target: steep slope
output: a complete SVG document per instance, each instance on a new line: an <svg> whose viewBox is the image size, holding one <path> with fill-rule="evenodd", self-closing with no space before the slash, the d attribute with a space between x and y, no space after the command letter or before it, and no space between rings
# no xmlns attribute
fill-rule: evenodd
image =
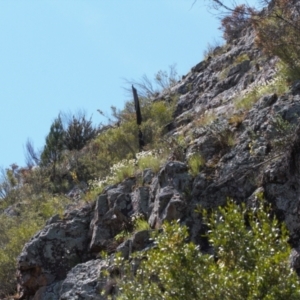
<svg viewBox="0 0 300 300"><path fill-rule="evenodd" d="M100 294L101 290L109 290L106 280L101 277L102 271L108 268L107 262L98 253L103 250L111 254L119 250L126 259L132 252L144 250L151 245L148 230L137 232L129 239L120 244L116 242L115 236L122 231L134 216L141 215L145 216L151 228L159 228L164 221L179 220L189 226L192 240L199 245L203 251L209 251L207 241L200 236L205 229L199 214L195 214L195 208L199 205L206 208L212 208L225 204L228 197L237 202L246 202L250 205L255 205L258 192L263 193L266 200L273 204L276 213L287 225L291 235L294 268L298 269L300 216L299 198L300 194L300 159L299 155L300 141L298 119L300 112L300 85L298 81L290 87L286 87L276 69L277 58L267 58L254 46L254 30L248 28L243 32L242 36L231 44L216 48L207 59L197 64L170 92L179 95L174 120L169 126L168 137L180 137L182 142L156 175L150 168L143 171L142 185L134 176L117 185L107 187L104 191L93 203L71 211L67 211L62 219L56 216L49 220L45 228L36 234L25 246L18 260L18 275L20 299L108 299ZM189 172L188 159L193 153L199 153L204 162L195 177ZM167 100L170 94L160 94L156 100L163 99Z"/></svg>

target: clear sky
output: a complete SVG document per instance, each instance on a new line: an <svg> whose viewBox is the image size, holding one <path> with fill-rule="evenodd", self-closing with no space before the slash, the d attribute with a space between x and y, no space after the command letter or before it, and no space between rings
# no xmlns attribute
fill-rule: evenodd
<svg viewBox="0 0 300 300"><path fill-rule="evenodd" d="M191 9L194 0L51 0L1 0L0 5L0 101L1 105L0 126L0 166L5 168L14 162L20 166L25 166L24 146L28 137L33 141L35 148L42 149L52 121L61 112L75 112L79 110L85 110L88 116L93 115L93 124L99 124L103 119L97 111L98 108L109 114L111 104L121 109L128 98L123 89L124 78L137 80L145 74L151 77L160 70L167 70L170 65L177 64L178 75L184 75L203 58L203 51L207 48L207 44L221 39L222 33L218 30L219 21L209 13L203 0L198 0Z"/></svg>

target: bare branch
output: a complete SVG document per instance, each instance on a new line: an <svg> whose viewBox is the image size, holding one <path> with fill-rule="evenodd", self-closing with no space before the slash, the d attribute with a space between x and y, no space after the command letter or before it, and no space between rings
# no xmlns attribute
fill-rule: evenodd
<svg viewBox="0 0 300 300"><path fill-rule="evenodd" d="M34 165L38 165L40 160L39 157L40 157L38 153L35 151L34 146L32 140L31 140L28 138L26 142L25 149L25 161L27 166L29 167L33 167Z"/></svg>

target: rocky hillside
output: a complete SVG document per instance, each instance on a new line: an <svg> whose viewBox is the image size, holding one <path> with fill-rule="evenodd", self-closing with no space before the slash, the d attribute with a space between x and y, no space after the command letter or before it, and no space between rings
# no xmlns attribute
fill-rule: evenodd
<svg viewBox="0 0 300 300"><path fill-rule="evenodd" d="M141 181L136 177L128 178L118 184L107 186L101 194L89 204L67 210L63 217L53 216L41 231L35 234L25 245L18 259L18 288L20 299L106 299L109 292L107 281L101 275L103 271L109 269L108 261L98 254L105 250L112 258L115 252L121 252L125 258L130 257L131 253L148 249L152 242L149 229L135 232L120 243L115 238L124 228L134 216L143 215L152 229L159 229L164 221L178 220L189 228L191 240L200 246L201 251L210 251L207 240L201 237L205 229L201 217L194 211L199 205L208 209L224 205L229 197L238 203L245 202L250 206L255 206L259 192L272 205L276 214L288 227L292 248L292 261L294 269L299 268L300 234L300 130L298 123L300 112L300 82L295 82L290 86L286 85L278 70L276 57L267 57L254 45L255 33L252 28L247 28L238 39L222 47L215 48L204 61L199 63L173 87L170 93L179 95L173 122L167 126L169 130L166 137L180 137L181 142L157 172L150 169L144 169ZM196 173L190 172L187 159L196 153L201 156L201 163ZM161 99L168 100L169 94L161 93L154 102Z"/></svg>

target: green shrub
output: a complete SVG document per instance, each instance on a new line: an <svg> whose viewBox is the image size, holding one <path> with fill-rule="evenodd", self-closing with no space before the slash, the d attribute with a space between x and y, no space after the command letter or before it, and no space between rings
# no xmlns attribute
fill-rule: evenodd
<svg viewBox="0 0 300 300"><path fill-rule="evenodd" d="M112 183L116 183L121 182L125 179L131 177L135 175L136 168L135 165L135 160L124 160L114 165L111 169L113 178Z"/></svg>
<svg viewBox="0 0 300 300"><path fill-rule="evenodd" d="M16 281L16 266L17 258L25 244L34 234L44 226L46 220L55 214L62 214L65 206L70 201L65 197L53 196L49 194L41 194L39 195L31 195L31 199L24 199L14 208L18 215L13 217L2 214L0 216L0 283L0 297L15 293L17 284Z"/></svg>
<svg viewBox="0 0 300 300"><path fill-rule="evenodd" d="M189 229L174 222L170 224L166 223L162 226L163 232L155 236L155 246L146 252L133 254L132 262L139 263L139 268L133 273L132 264L117 256L115 263L122 271L122 276L118 281L119 289L118 299L187 299L226 300L238 299L259 300L300 299L300 288L297 276L289 267L288 260L290 250L287 242L288 236L287 229L271 213L270 206L262 204L254 209L247 209L244 204L238 205L231 201L225 206L210 213L201 209L200 211L209 227L208 236L210 242L214 249L214 255L202 254L196 245L187 242Z"/></svg>
<svg viewBox="0 0 300 300"><path fill-rule="evenodd" d="M111 166L123 160L127 160L134 159L139 151L138 137L139 129L135 119L135 114L128 103L126 107L123 111L116 113L116 118L122 121L116 126L108 129L99 134L81 153L73 166L72 171L76 171L79 181L84 180L86 182L95 178L104 178L109 175ZM143 121L140 127L143 134L147 150L157 148L163 135L166 131L166 126L172 119L175 103L177 98L173 97L170 102L163 101L153 102L148 99L141 98L141 106ZM150 164L155 164L154 158ZM132 167L128 174L132 174ZM120 174L120 179L125 177ZM124 172L127 172L125 167Z"/></svg>
<svg viewBox="0 0 300 300"><path fill-rule="evenodd" d="M288 261L290 249L287 242L288 238L288 233L286 227L277 220L271 213L271 209L269 205L261 203L259 207L251 210L246 208L245 204L237 205L230 201L226 206L211 214L205 211L203 213L206 220L210 228L209 238L215 250L215 255L218 259L217 263L212 270L211 280L221 286L216 294L217 298L232 299L233 295L237 295L235 299L297 299L300 291L297 276L288 266Z"/></svg>
<svg viewBox="0 0 300 300"><path fill-rule="evenodd" d="M199 172L201 167L205 164L205 161L203 157L198 153L193 153L188 159L188 164L191 175L195 177L196 176L197 176Z"/></svg>
<svg viewBox="0 0 300 300"><path fill-rule="evenodd" d="M155 173L157 173L159 170L163 162L167 161L166 160L164 153L160 153L153 151L149 151L147 152L142 152L137 154L137 162L138 168L142 171L147 168L149 168Z"/></svg>
<svg viewBox="0 0 300 300"><path fill-rule="evenodd" d="M70 150L79 150L83 148L88 142L96 137L97 131L94 127L93 129L91 118L88 121L85 116L85 115L78 116L80 117L73 116L71 120L69 120L67 126L65 130L64 143L67 149Z"/></svg>
<svg viewBox="0 0 300 300"><path fill-rule="evenodd" d="M1 227L6 228L4 236L2 231L0 234L0 283L1 281L0 290L0 296L3 297L7 295L15 293L17 283L15 274L16 272L16 268L17 258L21 251L24 245L33 235L40 227L39 221L32 219L27 220L22 222L16 219L12 220L4 215L1 215L0 221Z"/></svg>
<svg viewBox="0 0 300 300"><path fill-rule="evenodd" d="M253 88L247 93L246 94L235 99L234 104L235 108L247 111L251 109L253 106L262 96L275 93L279 95L281 95L288 91L288 86L286 82L286 76L284 72L285 72L283 67L279 65L277 74L274 79L265 85L251 87Z"/></svg>
<svg viewBox="0 0 300 300"><path fill-rule="evenodd" d="M272 4L272 10L264 14L256 14L252 16L252 22L255 28L257 36L256 40L256 44L264 50L266 54L278 56L287 67L292 75L292 80L299 79L300 77L300 43L298 38L300 30L300 20L299 7L292 2L294 1L280 0L274 0Z"/></svg>

